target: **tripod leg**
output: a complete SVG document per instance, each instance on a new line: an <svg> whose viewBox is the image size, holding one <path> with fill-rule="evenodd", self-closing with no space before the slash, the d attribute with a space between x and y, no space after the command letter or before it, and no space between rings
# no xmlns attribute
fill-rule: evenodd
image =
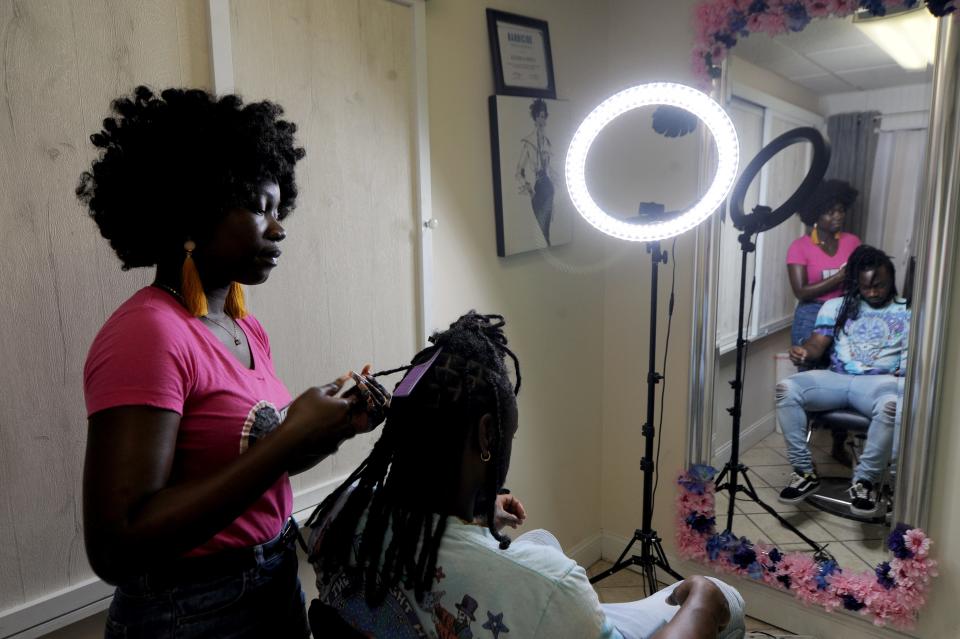
<svg viewBox="0 0 960 639"><path fill-rule="evenodd" d="M667 558L662 546L658 541L655 546L657 556L655 560L656 565L664 571L679 581L683 580L685 578L670 567Z"/></svg>
<svg viewBox="0 0 960 639"><path fill-rule="evenodd" d="M742 492L747 495L750 499L760 506L779 521L781 525L791 531L811 547L815 552L823 552L823 546L814 541L805 535L791 523L782 516L773 508L760 499L749 480L745 472L743 474L747 486L738 486L738 492Z"/></svg>

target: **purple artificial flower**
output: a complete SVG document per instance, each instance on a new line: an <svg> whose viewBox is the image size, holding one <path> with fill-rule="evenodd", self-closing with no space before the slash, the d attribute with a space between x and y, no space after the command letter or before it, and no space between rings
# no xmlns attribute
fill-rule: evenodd
<svg viewBox="0 0 960 639"><path fill-rule="evenodd" d="M727 551L740 542L731 532L725 531L712 535L707 542L706 547L710 561L715 561L719 556L722 551Z"/></svg>
<svg viewBox="0 0 960 639"><path fill-rule="evenodd" d="M787 28L791 31L798 32L803 30L810 22L811 18L807 11L805 6L800 2L795 2L784 6L784 15L786 19Z"/></svg>
<svg viewBox="0 0 960 639"><path fill-rule="evenodd" d="M703 495L706 489L706 484L712 481L716 471L713 467L703 464L693 464L688 471L679 478L678 483L682 486L689 492L699 495ZM708 65L712 63L709 58L710 54L707 54L708 60Z"/></svg>
<svg viewBox="0 0 960 639"><path fill-rule="evenodd" d="M857 599L852 595L846 594L842 596L843 606L845 609L853 611L858 611L865 607L865 604Z"/></svg>
<svg viewBox="0 0 960 639"><path fill-rule="evenodd" d="M890 563L885 561L877 565L875 572L879 584L889 591L897 585L894 580L890 575L891 566Z"/></svg>
<svg viewBox="0 0 960 639"><path fill-rule="evenodd" d="M702 514L694 512L687 516L685 521L688 526L695 531L701 533L710 532L713 528L715 524L715 517L707 517Z"/></svg>
<svg viewBox="0 0 960 639"><path fill-rule="evenodd" d="M749 540L745 537L741 537L738 541L733 544L731 548L732 553L731 562L741 568L746 569L752 564L756 562L757 556L755 551Z"/></svg>
<svg viewBox="0 0 960 639"><path fill-rule="evenodd" d="M867 9L872 16L882 16L886 15L886 8L884 0L860 0L860 4L861 8Z"/></svg>
<svg viewBox="0 0 960 639"><path fill-rule="evenodd" d="M790 589L791 585L791 576L784 574L776 577L777 581L783 584L786 589Z"/></svg>
<svg viewBox="0 0 960 639"><path fill-rule="evenodd" d="M768 3L764 0L753 0L748 9L748 13L751 14L760 13L766 11L769 7Z"/></svg>
<svg viewBox="0 0 960 639"><path fill-rule="evenodd" d="M956 6L954 3L955 0L926 0L927 9L936 17L943 17L956 10Z"/></svg>
<svg viewBox="0 0 960 639"><path fill-rule="evenodd" d="M746 28L747 26L747 21L746 16L741 10L733 9L728 14L728 27L731 33L739 33L743 35L748 35L749 33Z"/></svg>
<svg viewBox="0 0 960 639"><path fill-rule="evenodd" d="M769 558L770 558L771 562L775 564L780 562L783 557L779 550L777 548L773 548L768 554Z"/></svg>
<svg viewBox="0 0 960 639"><path fill-rule="evenodd" d="M818 590L826 590L828 583L826 578L836 572L842 572L835 560L829 560L820 565L820 569L818 574L815 578Z"/></svg>
<svg viewBox="0 0 960 639"><path fill-rule="evenodd" d="M914 553L908 548L904 537L905 533L911 528L903 523L899 523L889 535L887 541L887 546L897 559L910 559L914 557Z"/></svg>
<svg viewBox="0 0 960 639"><path fill-rule="evenodd" d="M761 579L763 572L763 566L757 561L755 561L746 568L750 577L756 580Z"/></svg>

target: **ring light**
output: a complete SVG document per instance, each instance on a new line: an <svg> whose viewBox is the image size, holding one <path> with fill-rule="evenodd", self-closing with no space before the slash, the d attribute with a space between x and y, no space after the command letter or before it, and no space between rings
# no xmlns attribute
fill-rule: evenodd
<svg viewBox="0 0 960 639"><path fill-rule="evenodd" d="M695 227L721 206L731 189L736 178L739 159L739 143L733 123L720 105L705 94L688 86L674 83L650 83L629 88L610 97L594 109L579 126L573 137L567 153L565 170L568 192L575 207L592 226L609 235L631 241L654 241L669 238ZM718 162L715 177L703 197L690 209L669 220L647 223L635 223L622 220L603 211L591 196L586 184L585 169L588 152L598 135L611 121L629 111L649 105L666 105L680 108L693 114L703 121L712 134L717 146Z"/></svg>
<svg viewBox="0 0 960 639"><path fill-rule="evenodd" d="M799 127L783 133L765 146L747 166L733 190L729 204L730 218L735 228L752 234L766 231L775 227L791 216L807 199L822 180L829 163L831 152L829 144L818 130L812 127ZM778 153L789 146L806 140L812 144L814 153L810 168L806 176L797 189L781 206L772 211L764 207L757 207L752 214L748 215L743 212L743 204L750 185L763 166Z"/></svg>

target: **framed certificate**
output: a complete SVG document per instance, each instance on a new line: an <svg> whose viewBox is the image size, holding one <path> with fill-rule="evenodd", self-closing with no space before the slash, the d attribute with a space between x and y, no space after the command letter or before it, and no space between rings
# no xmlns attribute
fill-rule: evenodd
<svg viewBox="0 0 960 639"><path fill-rule="evenodd" d="M501 95L536 97L555 99L556 94L548 26L545 21L495 10L487 9L487 24L494 70L495 93Z"/></svg>

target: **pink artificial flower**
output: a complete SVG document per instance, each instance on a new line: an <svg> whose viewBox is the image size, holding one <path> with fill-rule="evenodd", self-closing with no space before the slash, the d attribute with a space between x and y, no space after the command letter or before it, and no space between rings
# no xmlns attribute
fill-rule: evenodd
<svg viewBox="0 0 960 639"><path fill-rule="evenodd" d="M859 6L859 0L836 0L837 7L833 14L837 17L845 17L854 13Z"/></svg>
<svg viewBox="0 0 960 639"><path fill-rule="evenodd" d="M747 24L748 30L752 33L763 33L773 37L787 32L786 19L782 13L757 13L748 17Z"/></svg>
<svg viewBox="0 0 960 639"><path fill-rule="evenodd" d="M930 544L930 539L925 535L923 531L917 528L914 528L907 531L904 535L904 540L906 547L918 558L924 558L927 556Z"/></svg>
<svg viewBox="0 0 960 639"><path fill-rule="evenodd" d="M834 13L837 4L836 0L815 0L808 3L806 7L807 13L813 18L819 18L831 15Z"/></svg>

